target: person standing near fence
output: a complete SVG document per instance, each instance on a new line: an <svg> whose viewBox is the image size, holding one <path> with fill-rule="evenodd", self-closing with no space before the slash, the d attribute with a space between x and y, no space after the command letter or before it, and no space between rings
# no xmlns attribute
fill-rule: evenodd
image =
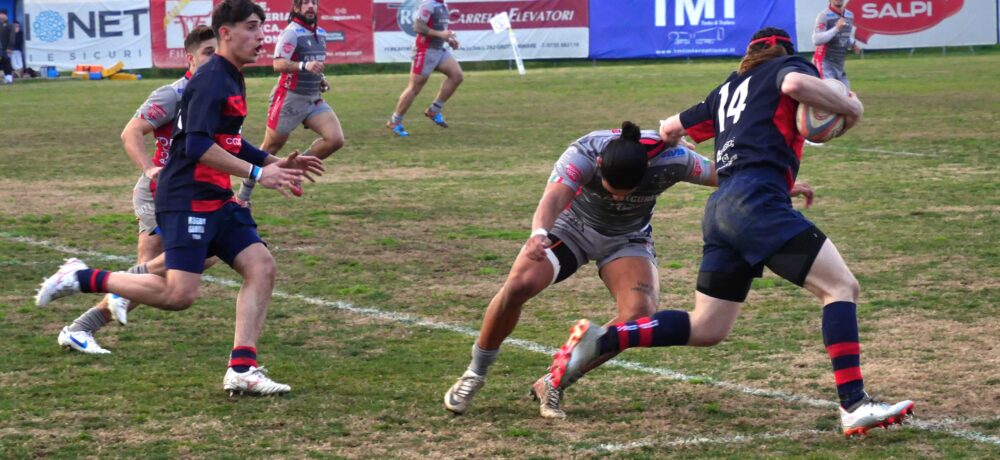
<svg viewBox="0 0 1000 460"><path fill-rule="evenodd" d="M857 45L855 38L854 16L852 12L845 9L846 0L830 0L828 5L817 17L812 36L813 43L816 47L813 60L820 73L820 78L840 80L850 90L850 84L845 69L846 55L850 51L860 54L860 49Z"/></svg>
<svg viewBox="0 0 1000 460"><path fill-rule="evenodd" d="M5 84L13 84L13 69L10 56L15 42L15 31L13 26L8 19L8 13L6 9L0 9L0 68L4 73L4 80Z"/></svg>

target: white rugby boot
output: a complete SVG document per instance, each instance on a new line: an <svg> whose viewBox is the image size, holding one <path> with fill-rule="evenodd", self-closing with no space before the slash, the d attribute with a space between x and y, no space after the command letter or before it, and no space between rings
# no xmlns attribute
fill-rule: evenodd
<svg viewBox="0 0 1000 460"><path fill-rule="evenodd" d="M583 368L599 356L599 339L607 330L603 327L594 325L589 320L581 319L571 329L571 333L565 344L561 347L554 357L553 363L549 368L552 384L555 388L564 389L571 385L583 375Z"/></svg>
<svg viewBox="0 0 1000 460"><path fill-rule="evenodd" d="M106 298L108 307L112 315L117 322L123 326L127 324L127 317L131 301L116 294L109 293Z"/></svg>
<svg viewBox="0 0 1000 460"><path fill-rule="evenodd" d="M85 263L75 258L69 258L59 268L56 273L50 276L43 281L36 295L36 306L40 307L44 307L53 300L81 292L80 286L76 276L77 271L89 268Z"/></svg>
<svg viewBox="0 0 1000 460"><path fill-rule="evenodd" d="M551 374L546 374L537 380L531 387L529 394L533 400L539 402L540 415L544 418L557 419L562 419L566 418L566 414L561 408L561 401L564 395L564 391L554 386L551 380Z"/></svg>
<svg viewBox="0 0 1000 460"><path fill-rule="evenodd" d="M103 348L97 343L92 334L88 331L69 331L67 326L62 329L58 335L57 342L60 346L87 354L111 354L111 351Z"/></svg>
<svg viewBox="0 0 1000 460"><path fill-rule="evenodd" d="M477 374L470 370L466 370L465 372L447 392L444 396L444 404L446 409L457 415L463 414L467 409L473 398L486 383L486 377Z"/></svg>
<svg viewBox="0 0 1000 460"><path fill-rule="evenodd" d="M249 371L242 373L238 373L232 368L228 368L224 378L223 390L229 392L231 397L237 393L255 395L270 395L287 393L291 389L289 385L278 383L266 376L267 371L263 366L259 367L250 366Z"/></svg>
<svg viewBox="0 0 1000 460"><path fill-rule="evenodd" d="M907 415L912 415L914 403L908 399L891 405L880 401L866 394L864 399L853 405L850 411L840 408L841 423L843 434L848 437L856 435L867 435L870 429L880 427L887 428L893 424L901 424Z"/></svg>

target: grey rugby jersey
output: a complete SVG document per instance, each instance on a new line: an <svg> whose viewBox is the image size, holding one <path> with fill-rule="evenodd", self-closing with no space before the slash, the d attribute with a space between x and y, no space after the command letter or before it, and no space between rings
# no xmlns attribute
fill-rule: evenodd
<svg viewBox="0 0 1000 460"><path fill-rule="evenodd" d="M275 45L274 57L299 62L319 61L325 63L326 55L326 33L324 29L318 27L312 28L293 19L280 35ZM320 83L323 76L310 72L297 70L290 73L282 73L279 79L279 85L298 94L305 95L315 95L320 93Z"/></svg>
<svg viewBox="0 0 1000 460"><path fill-rule="evenodd" d="M854 14L848 10L843 10L844 18L847 22L847 26L838 31L835 25L842 16L827 6L817 17L812 37L814 45L818 47L816 52L822 55L822 61L839 69L843 70L847 55L854 43Z"/></svg>
<svg viewBox="0 0 1000 460"><path fill-rule="evenodd" d="M562 155L554 166L549 182L563 183L578 192L568 210L587 225L606 235L620 235L640 230L648 224L651 219L657 196L679 181L705 185L711 178L712 164L708 159L684 147L678 146L667 150L654 130L642 130L642 143L647 146L650 162L647 172L636 190L622 201L615 201L610 193L602 186L602 178L597 166L597 158L610 141L620 137L620 129L591 132L574 142Z"/></svg>

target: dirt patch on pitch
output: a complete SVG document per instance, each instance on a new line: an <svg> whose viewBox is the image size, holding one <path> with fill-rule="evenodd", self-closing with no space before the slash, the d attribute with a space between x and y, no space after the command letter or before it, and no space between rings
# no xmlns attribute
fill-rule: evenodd
<svg viewBox="0 0 1000 460"><path fill-rule="evenodd" d="M46 181L0 180L0 213L16 216L29 214L34 215L67 212L81 212L100 205L102 211L123 212L132 212L131 192L134 181L130 184L127 179L113 178L102 179Z"/></svg>

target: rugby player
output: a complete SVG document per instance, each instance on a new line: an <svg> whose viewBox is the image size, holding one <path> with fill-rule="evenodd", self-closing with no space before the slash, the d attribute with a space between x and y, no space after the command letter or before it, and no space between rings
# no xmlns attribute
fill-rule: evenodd
<svg viewBox="0 0 1000 460"><path fill-rule="evenodd" d="M159 175L155 201L157 221L163 241L167 277L150 274L115 273L90 268L80 260L68 259L54 275L44 281L36 297L36 304L42 308L54 299L81 292L111 292L134 301L167 310L185 310L197 299L204 262L208 255L216 255L243 277L243 284L236 300L235 336L229 366L223 380L223 389L229 393L276 394L290 392L290 386L273 381L258 363L256 345L261 333L273 291L276 268L274 260L258 234L249 209L235 203L229 176L252 177L265 187L279 190L284 196L303 179L323 172L322 160L316 157L300 157L297 152L280 159L251 145L240 135L247 112L243 67L256 61L263 48L264 35L261 27L265 18L263 8L249 0L225 0L215 6L212 13L212 27L220 44L216 54L193 75L183 95L175 124L169 158Z"/></svg>
<svg viewBox="0 0 1000 460"><path fill-rule="evenodd" d="M846 55L850 51L860 54L861 50L855 39L854 14L850 11L845 9L846 0L829 0L829 4L817 17L812 36L813 43L816 47L813 57L813 62L817 68L821 78L840 80L849 90L850 84L845 69Z"/></svg>
<svg viewBox="0 0 1000 460"><path fill-rule="evenodd" d="M212 29L206 26L198 26L190 31L184 42L187 71L181 79L154 90L139 108L121 133L123 146L128 156L140 170L141 174L133 190L133 204L138 223L137 264L129 270L134 273L146 273L147 263L163 252L162 243L156 224L154 198L156 179L166 160L170 147L173 127L183 92L192 74L214 54L218 44ZM93 335L113 318L123 325L127 323L127 313L138 306L119 296L108 294L95 306L88 310L59 332L57 343L61 346L88 354L106 354L111 353L96 342ZM157 148L151 159L146 150L145 135L153 134Z"/></svg>
<svg viewBox="0 0 1000 460"><path fill-rule="evenodd" d="M485 384L489 368L497 358L500 346L517 324L523 305L548 287L569 277L581 266L592 260L596 262L601 277L617 304L616 323L646 316L656 311L659 299L659 280L650 222L658 195L680 181L709 186L717 184L714 166L709 160L682 146L668 148L655 131L642 131L632 122L624 122L621 129L591 132L572 143L556 163L532 220L532 233L516 258L505 283L488 305L478 339L472 346L472 360L466 371L444 395L445 408L457 414L464 413L475 395ZM532 394L540 400L540 412L543 417L561 418L566 416L560 407L561 391L553 385L550 376L544 376L533 384Z"/></svg>
<svg viewBox="0 0 1000 460"><path fill-rule="evenodd" d="M862 117L864 107L853 92L844 97L820 81L816 67L796 55L789 35L781 29L769 27L756 31L738 68L702 102L666 120L660 127L660 137L671 146L688 134L698 143L714 137L719 188L707 201L702 225L704 243L694 311L666 310L632 321L624 321L605 328L580 319L550 367L555 386L563 390L583 375L591 362L632 347L712 346L721 342L731 331L754 278L762 276L763 266L814 294L822 304L822 337L834 371L842 431L845 435L866 434L871 428L899 423L912 411L914 403L908 400L893 404L879 402L865 391L860 365L860 349L856 307L861 287L830 239L791 205L790 194L799 169L803 139L795 128L795 113L799 103L846 116L846 130L854 126Z"/></svg>
<svg viewBox="0 0 1000 460"><path fill-rule="evenodd" d="M320 135L301 155L306 156L315 155L323 160L344 145L344 134L338 118L332 109L323 99L321 93L328 90L329 86L323 75L326 52L326 31L317 26L319 0L293 0L288 24L275 43L273 69L281 74L277 83L271 93L265 135L261 149L275 156L284 146L293 130L300 124ZM244 180L238 195L238 201L249 202L255 182L252 178Z"/></svg>
<svg viewBox="0 0 1000 460"><path fill-rule="evenodd" d="M386 125L395 134L401 137L409 136L402 123L404 116L426 83L434 69L446 75L435 100L423 113L442 129L449 127L442 114L443 106L463 81L464 77L461 67L449 48L443 46L447 43L451 49L458 49L459 43L453 30L448 30L449 18L449 9L444 0L422 0L414 16L414 30L417 35L413 52L411 71L408 86L401 94L394 112Z"/></svg>

